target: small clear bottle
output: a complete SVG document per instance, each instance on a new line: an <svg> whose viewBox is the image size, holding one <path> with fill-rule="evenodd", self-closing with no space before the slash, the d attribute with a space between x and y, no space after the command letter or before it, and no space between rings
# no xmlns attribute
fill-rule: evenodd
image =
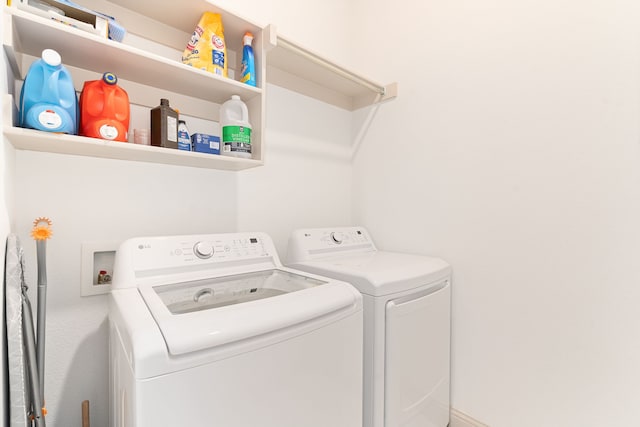
<svg viewBox="0 0 640 427"><path fill-rule="evenodd" d="M188 130L187 126L184 120L179 120L178 129L178 149L186 151L192 151L191 144L190 134Z"/></svg>

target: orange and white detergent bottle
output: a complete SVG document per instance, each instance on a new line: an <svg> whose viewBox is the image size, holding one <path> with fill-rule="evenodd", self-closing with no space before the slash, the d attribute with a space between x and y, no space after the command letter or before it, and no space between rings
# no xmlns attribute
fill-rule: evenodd
<svg viewBox="0 0 640 427"><path fill-rule="evenodd" d="M130 106L127 92L117 85L117 78L113 73L105 72L101 80L85 81L80 98L80 108L81 112L80 123L80 135L89 137L126 142L128 141L128 132L130 117Z"/></svg>

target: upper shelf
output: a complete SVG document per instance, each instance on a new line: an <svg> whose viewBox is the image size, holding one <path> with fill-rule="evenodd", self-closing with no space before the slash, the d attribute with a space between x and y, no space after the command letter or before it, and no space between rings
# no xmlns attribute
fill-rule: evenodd
<svg viewBox="0 0 640 427"><path fill-rule="evenodd" d="M276 85L290 89L350 111L397 97L397 83L382 85L346 68L336 64L282 36L277 34L273 26L267 26L265 30L265 38L268 43L267 62L267 81Z"/></svg>
<svg viewBox="0 0 640 427"><path fill-rule="evenodd" d="M236 15L218 7L207 0L174 1L142 0L109 0L96 5L96 9L113 15L126 27L127 31L136 33L143 19L148 18L161 23L170 28L174 28L189 35L193 32L200 16L205 12L220 13L223 17L225 41L233 50L242 50L242 36L245 31L251 31L256 35L261 31L262 27ZM153 36L156 41L172 46L174 41L157 40L156 35L148 33L144 27L144 33ZM175 46L181 50L185 47L186 40ZM139 13L139 17L133 16L131 12ZM90 2L96 3L96 0L91 0ZM121 10L125 13L117 13Z"/></svg>
<svg viewBox="0 0 640 427"><path fill-rule="evenodd" d="M5 7L4 37L5 49L11 63L23 77L27 70L20 69L23 63L16 58L21 54L39 57L44 46L58 51L63 58L65 64L90 70L101 74L108 69L122 79L132 81L220 104L227 100L233 95L239 95L246 101L262 94L262 90L245 84L185 65L178 61L174 61L144 50L96 36L11 7Z"/></svg>

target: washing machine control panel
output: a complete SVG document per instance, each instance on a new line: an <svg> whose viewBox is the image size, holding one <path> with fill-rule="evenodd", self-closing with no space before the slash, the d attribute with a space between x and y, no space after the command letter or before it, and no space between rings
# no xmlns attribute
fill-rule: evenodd
<svg viewBox="0 0 640 427"><path fill-rule="evenodd" d="M338 228L306 229L295 231L289 242L289 255L288 259L290 262L299 258L302 253L305 258L317 256L325 256L332 253L359 252L371 251L376 249L367 231L362 227L342 227Z"/></svg>
<svg viewBox="0 0 640 427"><path fill-rule="evenodd" d="M173 236L158 238L144 238L134 239L132 251L135 271L174 268L203 265L209 268L228 262L235 261L243 263L262 262L268 259L274 259L279 263L273 243L265 233L240 233L236 234L225 234L186 236Z"/></svg>

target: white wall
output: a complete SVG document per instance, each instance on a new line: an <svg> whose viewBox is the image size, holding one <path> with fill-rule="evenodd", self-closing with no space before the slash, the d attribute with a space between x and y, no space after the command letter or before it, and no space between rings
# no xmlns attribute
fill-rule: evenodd
<svg viewBox="0 0 640 427"><path fill-rule="evenodd" d="M351 222L351 166L349 158L351 139L351 114L347 112L273 85L267 85L267 95L265 145L265 167L248 170L238 175L238 228L242 230L268 230L283 261L288 237L294 228L346 224ZM241 2L222 0L215 3L263 25L274 24L278 33L294 39L302 45L342 64L349 64L352 59L353 3L337 0L314 2L296 2L288 0L274 0L269 2L250 0Z"/></svg>
<svg viewBox="0 0 640 427"><path fill-rule="evenodd" d="M229 11L234 12L254 22L264 25L271 24L275 26L278 33L294 40L301 45L327 57L341 64L352 65L354 45L353 34L357 27L354 23L354 14L357 13L354 2L337 0L314 1L272 0L267 1L253 0L236 1L232 0L218 0L213 3Z"/></svg>
<svg viewBox="0 0 640 427"><path fill-rule="evenodd" d="M349 224L351 220L351 169L350 156L352 117L350 113L273 85L268 85L266 113L267 120L265 166L239 173L238 214L238 227L242 230L268 230L282 259L285 255L287 239L293 228ZM275 0L268 2L255 0L239 2L231 0L222 0L215 3L263 25L274 24L279 34L292 38L304 46L342 64L348 64L352 61L353 3L335 0L319 2L298 2L287 0Z"/></svg>
<svg viewBox="0 0 640 427"><path fill-rule="evenodd" d="M351 168L350 153L351 115L344 110L323 104L279 87L269 85L267 101L267 126L266 139L267 149L264 166L246 171L238 176L239 181L238 228L242 230L268 230L283 261L285 257L287 241L291 231L297 228L349 224L351 220Z"/></svg>
<svg viewBox="0 0 640 427"><path fill-rule="evenodd" d="M640 297L640 127L640 3L622 0L608 2L473 0L432 1L399 0L391 7L379 0L358 0L362 23L359 59L378 79L399 80L400 98L380 108L354 165L354 221L366 225L383 249L440 255L454 265L452 406L494 427L617 426L640 425L640 364L638 301Z"/></svg>

